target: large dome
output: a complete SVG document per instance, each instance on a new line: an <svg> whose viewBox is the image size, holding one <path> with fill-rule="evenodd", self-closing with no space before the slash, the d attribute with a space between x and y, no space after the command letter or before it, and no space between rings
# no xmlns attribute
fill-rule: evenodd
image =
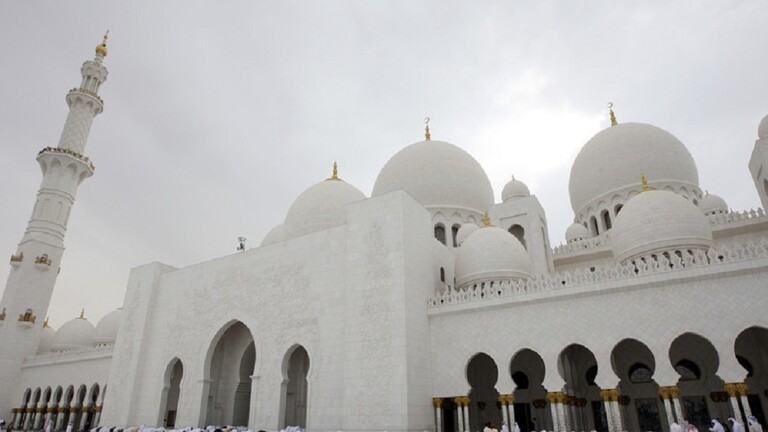
<svg viewBox="0 0 768 432"><path fill-rule="evenodd" d="M698 173L694 160L686 148L676 137L660 128L651 125L638 123L624 123L609 127L595 135L590 141L586 143L577 156L571 170L569 188L572 208L577 215L588 204L613 192L617 192L629 186L639 185L640 173L644 173L652 185L661 188L666 185L683 186L693 189L698 189Z"/></svg>
<svg viewBox="0 0 768 432"><path fill-rule="evenodd" d="M95 334L95 327L86 319L81 316L72 320L64 324L56 333L51 346L52 351L62 351L92 346L93 341Z"/></svg>
<svg viewBox="0 0 768 432"><path fill-rule="evenodd" d="M530 277L530 259L525 249L518 239L508 232L498 227L488 226L476 230L464 241L457 256L455 273L458 287L477 282L492 280L503 280Z"/></svg>
<svg viewBox="0 0 768 432"><path fill-rule="evenodd" d="M455 145L440 141L422 141L410 145L396 153L384 166L378 176L373 189L372 197L397 190L404 190L426 208L457 208L471 210L482 214L494 204L493 190L486 174L478 162L469 154Z"/></svg>
<svg viewBox="0 0 768 432"><path fill-rule="evenodd" d="M527 186L522 182L513 178L505 186L502 191L502 201L506 202L511 199L522 197L526 197L530 196L530 192Z"/></svg>
<svg viewBox="0 0 768 432"><path fill-rule="evenodd" d="M117 309L104 316L97 324L93 341L94 346L107 345L114 344L116 340L123 313L122 309Z"/></svg>
<svg viewBox="0 0 768 432"><path fill-rule="evenodd" d="M285 221L282 234L282 238L291 238L326 229L346 223L346 205L367 198L360 190L339 179L332 178L316 184L304 191L294 202L288 211Z"/></svg>
<svg viewBox="0 0 768 432"><path fill-rule="evenodd" d="M712 233L708 221L698 207L681 196L673 192L657 190L651 190L640 193L627 202L618 216L610 236L612 247L617 260L621 262L649 254L675 249L708 249L712 243Z"/></svg>

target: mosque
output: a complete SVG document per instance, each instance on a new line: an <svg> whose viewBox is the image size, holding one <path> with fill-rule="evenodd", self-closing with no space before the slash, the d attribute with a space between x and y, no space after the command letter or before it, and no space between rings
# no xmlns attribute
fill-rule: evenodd
<svg viewBox="0 0 768 432"><path fill-rule="evenodd" d="M41 320L46 316L63 252L64 235L79 184L95 172L84 150L93 119L104 107L98 92L106 77L107 36L82 67L82 83L65 95L70 109L58 146L42 148L37 157L43 176L29 224L10 262L11 270L0 304L0 415L16 429L40 429L50 419L58 429L87 430L97 425L178 427L226 423L273 431L293 424L315 431L479 431L485 422L519 424L521 431L669 431L669 423L687 421L704 428L712 418L755 416L765 425L768 394L768 217L763 210L731 211L722 197L703 193L694 159L682 142L665 130L644 123L618 123L611 110L611 125L585 143L572 165L569 188L575 222L566 231L567 244L551 246L545 211L523 182L513 179L502 189L499 203L481 165L457 145L432 139L427 126L424 140L405 146L381 168L370 196L343 180L335 170L298 196L285 215L256 248L182 268L153 262L131 270L122 308L105 316L95 326L82 315L55 330ZM749 167L764 209L768 202L768 116L761 120Z"/></svg>

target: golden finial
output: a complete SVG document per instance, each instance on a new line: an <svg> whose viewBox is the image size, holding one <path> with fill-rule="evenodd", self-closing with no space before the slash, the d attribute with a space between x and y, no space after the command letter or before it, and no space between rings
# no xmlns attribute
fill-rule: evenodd
<svg viewBox="0 0 768 432"><path fill-rule="evenodd" d="M430 118L428 117L426 117L424 121L425 123L425 135L426 141L430 141L431 139L431 135L429 127Z"/></svg>
<svg viewBox="0 0 768 432"><path fill-rule="evenodd" d="M79 319L87 319L84 316L84 308L82 308L81 313L79 317Z"/></svg>
<svg viewBox="0 0 768 432"><path fill-rule="evenodd" d="M493 225L492 225L488 211L486 209L483 219L484 227L493 227Z"/></svg>
<svg viewBox="0 0 768 432"><path fill-rule="evenodd" d="M614 126L618 124L613 110L612 111L613 104L612 102L608 102L607 106L609 110L610 118L611 122L611 126Z"/></svg>
<svg viewBox="0 0 768 432"><path fill-rule="evenodd" d="M96 49L95 50L97 55L101 57L106 57L107 55L107 48L106 44L108 39L109 30L107 30L103 37L103 40L101 44L97 45Z"/></svg>
<svg viewBox="0 0 768 432"><path fill-rule="evenodd" d="M45 319L43 324L43 328L49 328L48 320L49 322L49 317L45 317L47 318Z"/></svg>
<svg viewBox="0 0 768 432"><path fill-rule="evenodd" d="M646 178L645 174L642 171L640 176L641 178L642 190L645 191L655 190L655 188L650 186L649 185Z"/></svg>
<svg viewBox="0 0 768 432"><path fill-rule="evenodd" d="M333 165L332 172L332 176L326 180L341 180L338 176L338 170L337 163L335 160Z"/></svg>

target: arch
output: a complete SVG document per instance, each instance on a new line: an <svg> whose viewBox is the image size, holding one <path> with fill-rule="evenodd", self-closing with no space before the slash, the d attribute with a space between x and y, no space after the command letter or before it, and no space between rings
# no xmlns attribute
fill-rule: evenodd
<svg viewBox="0 0 768 432"><path fill-rule="evenodd" d="M720 363L717 351L713 344L701 335L688 332L680 335L674 339L669 348L669 361L680 376L677 386L680 390L683 409L686 414L686 419L701 429L708 426L712 413L720 412L720 407L707 396L714 392L722 391L724 384L723 380L716 375Z"/></svg>
<svg viewBox="0 0 768 432"><path fill-rule="evenodd" d="M233 409L233 424L238 425L247 426L249 421L249 415L251 395L251 379L255 366L255 345L252 341L246 348L241 357L239 363L239 380L235 393L235 397Z"/></svg>
<svg viewBox="0 0 768 432"><path fill-rule="evenodd" d="M524 348L515 353L509 364L509 372L516 387L514 390L515 404L509 408L514 410L514 417L522 432L529 432L543 430L552 430L551 415L550 411L545 403L547 392L543 385L546 372L546 366L541 356L536 352L528 348Z"/></svg>
<svg viewBox="0 0 768 432"><path fill-rule="evenodd" d="M614 215L618 216L619 213L623 207L623 204L619 203L614 206Z"/></svg>
<svg viewBox="0 0 768 432"><path fill-rule="evenodd" d="M204 378L210 381L203 393L201 416L199 423L210 424L226 424L240 426L234 422L235 418L235 397L240 387L241 377L240 366L244 355L251 345L256 345L251 331L245 324L238 320L231 320L226 324L214 335L207 351L204 366ZM255 367L255 360L249 375L253 375ZM250 401L246 405L251 406Z"/></svg>
<svg viewBox="0 0 768 432"><path fill-rule="evenodd" d="M635 402L626 410L625 423L630 430L662 430L662 423L666 421L663 402L658 398L658 385L653 378L656 367L656 360L651 350L643 343L635 339L627 338L616 344L611 353L611 365L615 374L619 379L618 390Z"/></svg>
<svg viewBox="0 0 768 432"><path fill-rule="evenodd" d="M434 226L434 237L443 244L446 245L446 234L444 225L441 223L439 223Z"/></svg>
<svg viewBox="0 0 768 432"><path fill-rule="evenodd" d="M606 231L612 228L611 217L610 213L607 209L603 209L601 213L601 217Z"/></svg>
<svg viewBox="0 0 768 432"><path fill-rule="evenodd" d="M445 275L445 268L441 266L439 270L440 282L445 283L446 280Z"/></svg>
<svg viewBox="0 0 768 432"><path fill-rule="evenodd" d="M281 388L280 409L280 427L285 428L289 426L298 426L307 430L308 377L310 365L310 358L306 350L302 345L296 344L291 347L285 354L281 367L281 371L283 379Z"/></svg>
<svg viewBox="0 0 768 432"><path fill-rule="evenodd" d="M491 357L485 353L480 352L471 357L465 369L465 375L470 388L469 394L471 402L469 409L469 418L470 430L482 430L484 425L489 422L497 425L501 425L501 413L496 404L498 400L499 394L495 387L498 380L498 368L495 361Z"/></svg>
<svg viewBox="0 0 768 432"><path fill-rule="evenodd" d="M524 227L518 224L513 224L508 230L508 232L516 237L520 242L523 246L523 247L527 249L527 247L525 239L525 231Z"/></svg>
<svg viewBox="0 0 768 432"><path fill-rule="evenodd" d="M181 394L181 382L183 378L183 374L184 370L182 361L178 357L174 357L167 365L164 375L163 382L163 387L161 393L161 399L159 417L159 424L166 428L172 428L175 426L178 406Z"/></svg>
<svg viewBox="0 0 768 432"><path fill-rule="evenodd" d="M594 215L590 217L589 222L589 226L590 232L592 236L596 236L600 233L596 217Z"/></svg>
<svg viewBox="0 0 768 432"><path fill-rule="evenodd" d="M595 381L598 371L598 365L595 357L591 350L580 344L574 343L563 349L559 355L557 365L559 373L565 383L563 391L581 402L586 409L587 401L600 401L600 388ZM603 431L608 429L607 417L603 405L599 403L591 403L588 409L575 419L576 423L572 429L579 430L592 430Z"/></svg>
<svg viewBox="0 0 768 432"><path fill-rule="evenodd" d="M768 329L758 326L754 326L743 330L736 338L734 344L734 353L738 361L745 370L746 374L744 381L751 391L747 398L748 403L750 410L762 425L766 424L765 406L763 404L763 398L755 390L768 388Z"/></svg>
<svg viewBox="0 0 768 432"><path fill-rule="evenodd" d="M460 224L456 223L452 225L451 229L451 233L452 243L453 247L458 247L457 240L457 235L460 228Z"/></svg>

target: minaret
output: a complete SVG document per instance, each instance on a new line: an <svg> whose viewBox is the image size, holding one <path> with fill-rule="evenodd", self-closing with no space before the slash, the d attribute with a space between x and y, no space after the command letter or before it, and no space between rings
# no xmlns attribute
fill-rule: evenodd
<svg viewBox="0 0 768 432"><path fill-rule="evenodd" d="M24 358L36 352L63 254L66 229L79 184L94 173L94 164L83 154L93 118L103 111L103 101L98 95L99 89L106 79L108 72L102 63L107 54L107 34L96 48L96 57L84 63L81 69L82 79L80 86L69 91L65 98L70 109L57 147L46 147L39 152L36 158L42 170L43 177L28 225L15 253L10 258L11 269L0 304L0 394L0 418L10 419L11 408L20 405L23 391L18 388L22 362Z"/></svg>

